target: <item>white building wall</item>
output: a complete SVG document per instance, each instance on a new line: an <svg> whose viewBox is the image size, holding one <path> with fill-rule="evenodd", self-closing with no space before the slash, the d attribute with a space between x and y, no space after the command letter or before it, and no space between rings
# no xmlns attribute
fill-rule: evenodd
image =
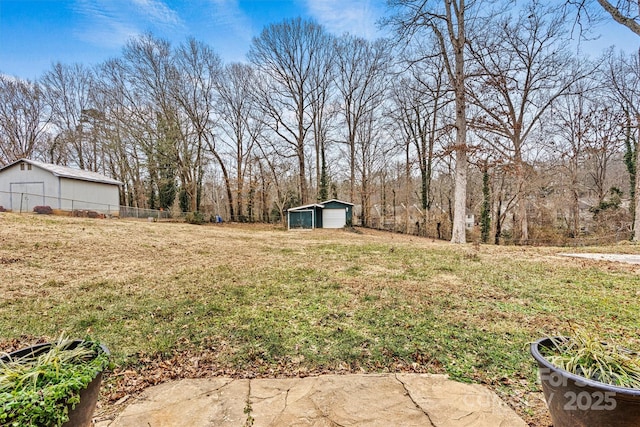
<svg viewBox="0 0 640 427"><path fill-rule="evenodd" d="M119 211L119 186L116 185L58 177L48 171L27 163L20 162L0 171L0 206L15 212L31 212L35 206L49 206L54 209L69 210L90 210L117 215Z"/></svg>
<svg viewBox="0 0 640 427"><path fill-rule="evenodd" d="M0 175L0 206L18 212L22 208L23 212L32 211L34 206L48 205L55 209L58 208L58 201L59 179L49 172L34 166L29 171L29 164L23 163L18 163L2 171ZM25 169L20 169L22 164Z"/></svg>
<svg viewBox="0 0 640 427"><path fill-rule="evenodd" d="M60 178L60 185L61 209L66 210L92 210L104 213L115 213L119 212L119 187L115 185L86 181L64 178Z"/></svg>

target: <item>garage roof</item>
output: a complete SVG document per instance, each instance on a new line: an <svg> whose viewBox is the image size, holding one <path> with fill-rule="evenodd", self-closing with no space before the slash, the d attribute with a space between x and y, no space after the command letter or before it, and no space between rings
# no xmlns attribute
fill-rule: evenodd
<svg viewBox="0 0 640 427"><path fill-rule="evenodd" d="M116 185L124 185L121 181L116 180L95 172L72 168L64 166L46 163L28 159L20 159L4 167L0 168L1 171L21 162L24 162L48 171L52 173L55 176L72 179Z"/></svg>

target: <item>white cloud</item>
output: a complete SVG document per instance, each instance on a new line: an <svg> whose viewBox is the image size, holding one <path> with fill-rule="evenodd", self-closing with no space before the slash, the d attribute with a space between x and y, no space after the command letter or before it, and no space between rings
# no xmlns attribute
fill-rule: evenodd
<svg viewBox="0 0 640 427"><path fill-rule="evenodd" d="M213 22L216 26L224 28L232 33L233 36L244 40L251 39L252 22L240 7L238 0L210 0L213 7L211 11Z"/></svg>
<svg viewBox="0 0 640 427"><path fill-rule="evenodd" d="M232 61L243 61L249 45L256 30L253 26L252 20L241 8L238 0L209 0L211 7L209 8L210 20L210 24L212 28L211 34L216 38L210 41L225 60Z"/></svg>
<svg viewBox="0 0 640 427"><path fill-rule="evenodd" d="M122 46L127 40L138 35L147 30L173 28L182 28L184 25L176 12L171 9L160 0L77 0L74 8L81 18L79 26L75 30L75 34L81 39L95 45L110 48Z"/></svg>
<svg viewBox="0 0 640 427"><path fill-rule="evenodd" d="M382 1L378 0L305 0L307 10L310 16L315 19L329 31L337 35L341 35L347 32L351 34L371 39L382 36L382 34L378 28L377 22L382 16L384 12L384 5Z"/></svg>
<svg viewBox="0 0 640 427"><path fill-rule="evenodd" d="M160 0L133 0L133 3L138 6L142 14L151 17L156 23L172 25L178 26L182 26L183 24L177 13Z"/></svg>
<svg viewBox="0 0 640 427"><path fill-rule="evenodd" d="M81 17L80 23L74 32L78 38L98 46L113 48L123 45L128 39L138 33L137 27L123 19L122 12L117 8L113 7L114 3L108 1L96 0L78 0L75 5L75 10Z"/></svg>

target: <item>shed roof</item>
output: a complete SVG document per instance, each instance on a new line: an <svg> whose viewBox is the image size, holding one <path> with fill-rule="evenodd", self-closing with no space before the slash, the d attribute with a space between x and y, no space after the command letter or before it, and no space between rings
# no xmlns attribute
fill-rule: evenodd
<svg viewBox="0 0 640 427"><path fill-rule="evenodd" d="M333 202L351 206L355 206L353 205L355 204L351 203L336 199L332 199L322 202L319 203L324 206L326 204Z"/></svg>
<svg viewBox="0 0 640 427"><path fill-rule="evenodd" d="M354 204L336 199L331 199L329 200L317 203L309 204L295 207L287 209L287 211L297 211L304 210L312 208L317 208L324 209L326 204L332 203L338 203L351 206L354 206Z"/></svg>
<svg viewBox="0 0 640 427"><path fill-rule="evenodd" d="M21 162L25 162L42 169L50 172L55 176L72 179L109 184L116 185L124 185L121 181L116 180L95 172L72 168L65 166L58 165L41 162L29 159L20 159L1 168L0 169L1 171Z"/></svg>
<svg viewBox="0 0 640 427"><path fill-rule="evenodd" d="M307 204L309 205L304 205L287 209L287 211L297 211L304 210L312 208L323 208L324 206L320 204Z"/></svg>

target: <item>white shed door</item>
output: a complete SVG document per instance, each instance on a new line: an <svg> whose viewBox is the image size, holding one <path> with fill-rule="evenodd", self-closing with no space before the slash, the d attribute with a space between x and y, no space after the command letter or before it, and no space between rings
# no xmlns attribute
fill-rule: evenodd
<svg viewBox="0 0 640 427"><path fill-rule="evenodd" d="M322 218L322 224L323 228L343 228L346 224L346 213L344 209L323 209Z"/></svg>
<svg viewBox="0 0 640 427"><path fill-rule="evenodd" d="M39 206L46 205L44 194L44 182L30 182L26 183L10 183L11 199L11 209L15 212L31 212L35 206Z"/></svg>

